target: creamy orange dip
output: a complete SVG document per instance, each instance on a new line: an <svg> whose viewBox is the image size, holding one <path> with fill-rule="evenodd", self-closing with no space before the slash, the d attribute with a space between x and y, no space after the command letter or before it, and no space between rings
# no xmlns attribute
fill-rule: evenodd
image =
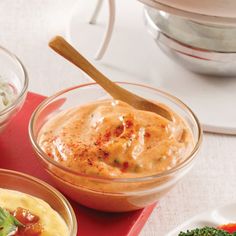
<svg viewBox="0 0 236 236"><path fill-rule="evenodd" d="M51 118L42 128L38 137L38 143L48 156L63 165L81 173L95 176L112 177L140 177L159 173L172 168L185 158L189 154L192 149L193 145L192 135L185 122L172 112L174 121L170 121L154 113L146 111L138 110L121 101L113 100L102 100L64 111Z"/></svg>

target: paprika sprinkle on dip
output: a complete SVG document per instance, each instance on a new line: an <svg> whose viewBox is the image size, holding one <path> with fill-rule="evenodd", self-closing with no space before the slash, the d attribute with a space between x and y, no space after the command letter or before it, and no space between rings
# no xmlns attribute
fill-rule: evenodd
<svg viewBox="0 0 236 236"><path fill-rule="evenodd" d="M46 122L40 131L38 138L38 144L48 156L63 165L79 173L95 176L100 176L110 178L118 178L123 177L128 178L146 176L159 173L172 168L188 156L193 147L193 140L191 132L183 120L178 116L174 112L170 111L174 118L172 122L154 113L136 109L121 101L113 100L102 100L96 102L73 108L67 110L59 113Z"/></svg>

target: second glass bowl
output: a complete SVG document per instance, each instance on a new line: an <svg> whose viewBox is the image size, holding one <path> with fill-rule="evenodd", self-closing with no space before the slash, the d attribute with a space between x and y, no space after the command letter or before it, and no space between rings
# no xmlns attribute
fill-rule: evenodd
<svg viewBox="0 0 236 236"><path fill-rule="evenodd" d="M28 84L28 76L25 68L19 59L13 54L6 49L0 46L0 62L1 66L0 71L0 81L2 80L6 84L12 87L14 91L15 95L14 101L5 108L2 110L0 110L0 132L8 125L11 120L17 113L21 108L25 100L27 94Z"/></svg>
<svg viewBox="0 0 236 236"><path fill-rule="evenodd" d="M71 206L64 196L59 192L51 186L40 180L25 174L18 172L4 169L0 169L0 188L17 191L20 192L31 195L31 196L36 197L44 201L50 205L62 218L65 222L68 228L69 236L77 236L77 223L75 215L73 210Z"/></svg>

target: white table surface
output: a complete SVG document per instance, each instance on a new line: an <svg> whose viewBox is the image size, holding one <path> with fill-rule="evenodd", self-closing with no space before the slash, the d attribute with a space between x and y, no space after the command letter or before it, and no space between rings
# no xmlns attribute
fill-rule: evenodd
<svg viewBox="0 0 236 236"><path fill-rule="evenodd" d="M49 39L54 35L59 33L63 35L75 0L5 0L0 1L0 2L0 44L4 46L16 54L22 60L28 71L30 80L30 85L29 89L34 92L49 95L63 88L88 81L86 79L78 81L79 71L49 50L47 44ZM205 210L236 201L236 138L232 136L205 134L201 151L199 155L199 160L191 171L176 187L163 198L159 205L154 211L140 234L143 236L150 236L154 235L163 236L170 230L191 217Z"/></svg>

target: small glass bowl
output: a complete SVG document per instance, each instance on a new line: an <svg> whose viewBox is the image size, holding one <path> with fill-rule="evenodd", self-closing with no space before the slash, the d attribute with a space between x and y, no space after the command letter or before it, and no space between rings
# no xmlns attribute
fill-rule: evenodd
<svg viewBox="0 0 236 236"><path fill-rule="evenodd" d="M142 208L156 202L184 176L190 169L194 163L195 158L201 143L202 133L200 125L196 117L188 107L175 97L159 90L143 85L122 82L118 84L126 89L145 98L165 104L180 115L189 126L193 134L194 142L194 147L191 153L187 158L170 170L155 175L136 178L114 178L112 179L85 175L70 169L49 158L39 146L37 140L39 132L44 123L59 112L97 100L111 98L97 83L86 84L66 89L48 98L41 103L32 115L29 126L29 134L32 145L39 158L47 171L52 177L60 190L74 200L88 207L95 209L104 211L119 212L130 211Z"/></svg>
<svg viewBox="0 0 236 236"><path fill-rule="evenodd" d="M40 180L25 174L18 172L4 169L0 169L0 188L8 189L17 191L25 193L41 199L48 203L54 210L56 210L66 223L69 230L69 236L77 236L77 223L75 215L73 210L71 206L64 196L59 192L51 186Z"/></svg>
<svg viewBox="0 0 236 236"><path fill-rule="evenodd" d="M17 113L21 108L25 100L27 94L28 84L28 76L25 68L19 59L13 54L6 49L0 46L0 62L1 66L0 71L0 76L4 81L14 88L16 95L16 97L12 104L11 104L4 109L0 111L0 132L5 128L10 121Z"/></svg>
<svg viewBox="0 0 236 236"><path fill-rule="evenodd" d="M148 31L162 51L170 58L184 67L196 73L224 77L231 77L236 75L236 43L235 39L236 35L236 26L232 24L221 24L217 21L214 23L204 22L196 19L194 20L190 18L180 16L157 9L146 6L144 8L144 18ZM220 19L220 17L215 17L215 19Z"/></svg>

